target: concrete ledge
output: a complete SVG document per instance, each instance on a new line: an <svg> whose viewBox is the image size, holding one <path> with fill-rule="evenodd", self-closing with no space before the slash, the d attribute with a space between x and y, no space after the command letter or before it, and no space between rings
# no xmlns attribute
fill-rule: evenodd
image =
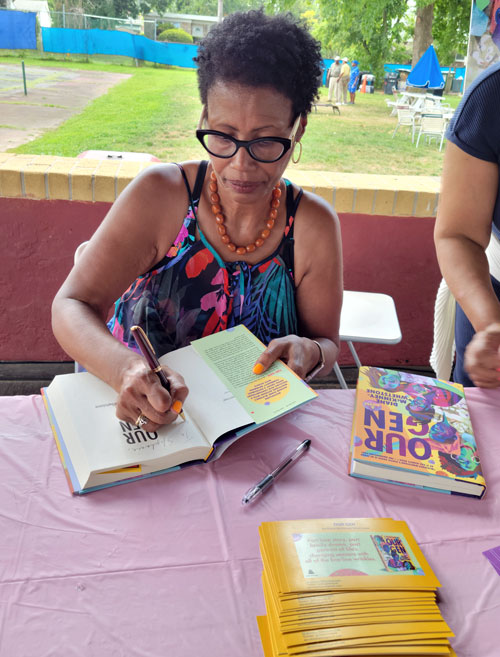
<svg viewBox="0 0 500 657"><path fill-rule="evenodd" d="M306 190L314 192L334 206L337 212L344 213L390 216L435 217L440 187L440 178L428 176L405 176L343 173L337 172L307 171L297 171L293 167L285 172L288 178Z"/></svg>
<svg viewBox="0 0 500 657"><path fill-rule="evenodd" d="M39 200L68 200L94 202L113 202L121 192L141 170L153 163L147 162L97 160L49 156L0 153L0 196L10 198L25 198ZM292 166L285 172L288 178L305 189L321 196L339 212L346 213L406 217L435 217L441 178L428 176L407 176L355 174L315 171L299 171Z"/></svg>
<svg viewBox="0 0 500 657"><path fill-rule="evenodd" d="M138 162L99 160L33 155L22 155L6 153L0 153L0 197L15 198L24 198L38 200L65 200L95 202L113 202L122 191L142 169L153 164L148 162Z"/></svg>

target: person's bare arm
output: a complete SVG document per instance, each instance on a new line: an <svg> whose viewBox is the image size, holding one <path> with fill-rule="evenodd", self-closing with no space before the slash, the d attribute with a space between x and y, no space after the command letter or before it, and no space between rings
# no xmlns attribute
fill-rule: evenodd
<svg viewBox="0 0 500 657"><path fill-rule="evenodd" d="M267 368L277 358L283 359L299 376L304 377L319 363L319 350L314 341L320 342L325 358L325 366L316 376L325 375L329 373L337 359L339 351L339 328L343 286L341 241L339 221L335 213L329 205L318 197L305 193L299 207L294 230L294 251L297 313L299 320L299 336L288 336L271 341L270 345L257 361Z"/></svg>
<svg viewBox="0 0 500 657"><path fill-rule="evenodd" d="M498 189L498 165L471 156L452 143L448 143L445 154L441 193L434 234L437 256L442 273L450 289L472 324L477 333L466 353L466 367L472 380L476 385L488 387L500 385L497 369L500 365L500 304L492 288L485 250L490 240L493 211Z"/></svg>
<svg viewBox="0 0 500 657"><path fill-rule="evenodd" d="M145 272L162 257L175 238L179 229L183 210L187 207L187 196L178 168L171 166L161 166L147 171L132 182L119 197L90 241L55 297L52 308L52 322L54 334L65 351L88 370L106 382L119 392L117 415L122 419L134 421L140 411L152 421L147 428L173 420L176 414L169 411L173 398L182 401L187 393L181 376L169 372L171 396L160 386L158 380L145 368L143 359L117 341L106 328L106 319L111 305L139 275Z"/></svg>

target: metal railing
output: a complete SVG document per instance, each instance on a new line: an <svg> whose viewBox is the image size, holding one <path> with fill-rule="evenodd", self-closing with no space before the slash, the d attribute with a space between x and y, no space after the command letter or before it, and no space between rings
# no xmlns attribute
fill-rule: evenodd
<svg viewBox="0 0 500 657"><path fill-rule="evenodd" d="M156 20L132 19L127 19L108 17L79 13L62 11L50 11L51 26L57 28L80 29L97 29L129 32L133 34L142 34L151 39L156 39Z"/></svg>

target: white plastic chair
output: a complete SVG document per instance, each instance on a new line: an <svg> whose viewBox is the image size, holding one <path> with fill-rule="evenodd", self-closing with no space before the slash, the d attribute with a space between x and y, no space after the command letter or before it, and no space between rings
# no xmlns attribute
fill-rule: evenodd
<svg viewBox="0 0 500 657"><path fill-rule="evenodd" d="M75 251L74 256L74 263L75 265L77 261L81 255L88 243L88 241L84 241L79 245Z"/></svg>
<svg viewBox="0 0 500 657"><path fill-rule="evenodd" d="M444 110L437 106L424 106L423 111L422 109L421 115L430 116L443 116L443 112Z"/></svg>
<svg viewBox="0 0 500 657"><path fill-rule="evenodd" d="M386 344L396 344L401 341L402 335L393 298L389 295L378 293L351 291L344 291L339 333L341 341L346 341L357 367L362 367L353 343L358 342ZM341 387L347 389L348 387L337 362L335 363L334 370Z"/></svg>
<svg viewBox="0 0 500 657"><path fill-rule="evenodd" d="M429 141L434 138L439 139L439 150L441 151L444 139L447 122L440 113L440 115L430 114L422 114L421 120L419 126L419 130L416 144L416 148L418 148L419 142L422 135Z"/></svg>
<svg viewBox="0 0 500 657"><path fill-rule="evenodd" d="M400 126L406 126L411 128L412 143L414 143L415 123L415 118L414 113L411 109L407 108L400 108L400 106L397 110L398 121L392 136L393 139Z"/></svg>
<svg viewBox="0 0 500 657"><path fill-rule="evenodd" d="M86 247L88 243L88 241L84 241L79 245L75 251L74 256L74 263L75 265L77 261ZM75 361L74 365L74 369L75 373L78 373L86 370L77 362Z"/></svg>

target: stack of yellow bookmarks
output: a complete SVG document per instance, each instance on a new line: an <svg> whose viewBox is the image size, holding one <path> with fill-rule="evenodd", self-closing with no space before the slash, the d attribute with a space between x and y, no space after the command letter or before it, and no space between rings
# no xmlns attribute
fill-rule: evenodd
<svg viewBox="0 0 500 657"><path fill-rule="evenodd" d="M279 521L262 523L259 529L261 554L264 568L262 578L267 615L257 618L265 657L322 657L403 655L407 657L437 655L456 656L448 641L454 635L442 617L436 602L436 589L440 585L405 522L384 518Z"/></svg>

